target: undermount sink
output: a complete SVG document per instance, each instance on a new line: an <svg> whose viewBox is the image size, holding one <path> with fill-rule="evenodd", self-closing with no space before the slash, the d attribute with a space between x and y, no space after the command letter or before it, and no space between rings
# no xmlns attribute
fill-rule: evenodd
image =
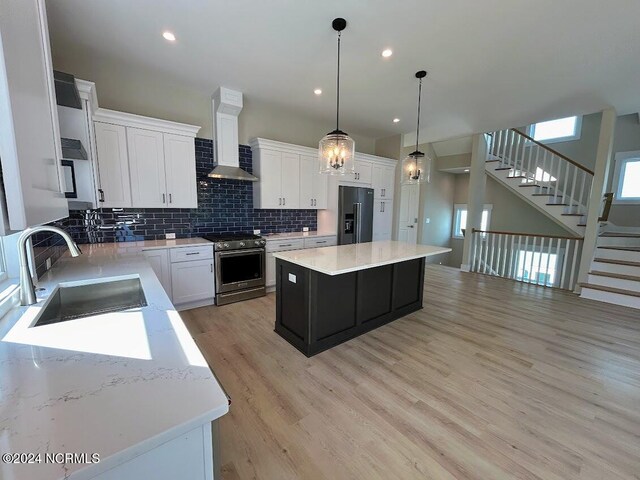
<svg viewBox="0 0 640 480"><path fill-rule="evenodd" d="M126 279L73 286L60 286L54 291L44 307L33 327L62 322L107 313L117 312L134 308L139 308L147 306L145 295L139 278L130 278Z"/></svg>

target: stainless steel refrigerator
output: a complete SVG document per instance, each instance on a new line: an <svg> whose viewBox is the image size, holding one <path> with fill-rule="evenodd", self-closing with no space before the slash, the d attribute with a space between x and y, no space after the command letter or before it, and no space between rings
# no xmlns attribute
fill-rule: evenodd
<svg viewBox="0 0 640 480"><path fill-rule="evenodd" d="M339 245L368 242L372 242L374 197L374 190L370 188L357 187L339 186L339 191L338 242Z"/></svg>

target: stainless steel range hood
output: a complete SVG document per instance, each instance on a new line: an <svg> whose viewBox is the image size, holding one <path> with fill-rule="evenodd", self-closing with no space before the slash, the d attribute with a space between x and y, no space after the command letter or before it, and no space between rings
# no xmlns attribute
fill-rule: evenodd
<svg viewBox="0 0 640 480"><path fill-rule="evenodd" d="M259 179L241 168L239 164L238 116L243 106L242 92L232 90L221 86L212 97L213 131L215 144L214 148L215 156L214 160L215 166L207 176L218 179L229 179L255 182Z"/></svg>

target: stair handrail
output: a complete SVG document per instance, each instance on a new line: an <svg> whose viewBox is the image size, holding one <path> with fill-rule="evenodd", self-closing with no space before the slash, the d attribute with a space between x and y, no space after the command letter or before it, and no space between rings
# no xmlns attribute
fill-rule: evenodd
<svg viewBox="0 0 640 480"><path fill-rule="evenodd" d="M472 231L474 233L489 233L503 235L516 235L523 236L551 238L556 239L579 240L583 240L584 238L580 236L569 236L557 235L539 234L535 234L524 232L505 231L493 230L484 230L473 228Z"/></svg>
<svg viewBox="0 0 640 480"><path fill-rule="evenodd" d="M516 128L511 128L511 130L524 137L528 140L538 145L544 149L565 160L580 169L593 176L594 172L586 167L575 161L563 154L545 144L538 141L526 134Z"/></svg>
<svg viewBox="0 0 640 480"><path fill-rule="evenodd" d="M604 202L603 211L602 215L599 217L598 221L600 222L604 222L608 221L609 216L614 196L614 192L609 192L604 194L604 199L603 197Z"/></svg>

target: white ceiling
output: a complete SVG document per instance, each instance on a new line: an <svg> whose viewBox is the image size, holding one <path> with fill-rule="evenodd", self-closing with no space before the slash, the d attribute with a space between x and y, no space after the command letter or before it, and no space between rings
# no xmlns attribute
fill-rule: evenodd
<svg viewBox="0 0 640 480"><path fill-rule="evenodd" d="M90 51L95 61L152 72L208 94L221 85L242 90L247 98L261 99L328 120L334 116L336 37L330 22L336 15L346 18L349 25L343 34L342 129L376 138L414 130L417 84L413 74L421 68L430 71L424 85L423 122L425 129L420 142L438 140L574 114L595 112L611 104L621 113L637 112L640 105L640 27L640 3L636 0L481 0L351 0L250 0L48 0L51 39L58 56ZM174 32L178 42L169 45L160 35L165 28ZM393 56L384 60L379 54L384 47L393 48ZM318 86L325 92L319 98L312 93ZM393 125L392 118L399 117L402 121Z"/></svg>

